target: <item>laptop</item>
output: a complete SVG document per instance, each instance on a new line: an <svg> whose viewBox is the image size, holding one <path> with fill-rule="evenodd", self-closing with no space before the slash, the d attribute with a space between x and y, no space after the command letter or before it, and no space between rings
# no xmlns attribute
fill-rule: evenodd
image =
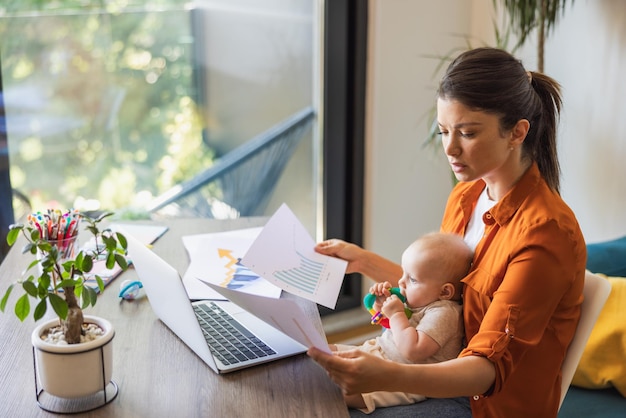
<svg viewBox="0 0 626 418"><path fill-rule="evenodd" d="M232 302L220 300L190 301L178 271L136 238L122 230L128 242L128 253L154 311L160 320L173 332L203 361L217 374L227 373L306 352L306 347ZM242 342L235 342L235 334L242 338ZM234 349L235 353L230 353L229 349ZM212 322L212 330L208 322Z"/></svg>

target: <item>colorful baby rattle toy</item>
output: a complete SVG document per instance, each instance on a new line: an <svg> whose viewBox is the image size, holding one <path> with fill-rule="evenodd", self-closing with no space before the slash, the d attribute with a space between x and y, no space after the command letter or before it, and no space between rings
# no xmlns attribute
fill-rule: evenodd
<svg viewBox="0 0 626 418"><path fill-rule="evenodd" d="M371 324L376 325L380 325L386 328L390 328L389 323L389 319L383 316L382 312L373 310L373 305L376 299L376 295L369 293L364 297L363 303L365 307L370 313L372 316L371 320ZM406 298L401 293L399 288L389 288L390 292L395 295L404 303L406 303ZM408 319L412 316L412 312L409 308L405 306L405 313Z"/></svg>

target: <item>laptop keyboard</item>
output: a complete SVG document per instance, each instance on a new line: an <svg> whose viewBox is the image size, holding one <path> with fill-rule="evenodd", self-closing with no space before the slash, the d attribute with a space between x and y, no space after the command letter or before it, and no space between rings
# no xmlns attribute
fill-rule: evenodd
<svg viewBox="0 0 626 418"><path fill-rule="evenodd" d="M227 365L234 364L249 360L274 354L276 352L239 323L229 314L213 302L209 302L205 304L193 305L196 314L206 340L214 355L223 363Z"/></svg>

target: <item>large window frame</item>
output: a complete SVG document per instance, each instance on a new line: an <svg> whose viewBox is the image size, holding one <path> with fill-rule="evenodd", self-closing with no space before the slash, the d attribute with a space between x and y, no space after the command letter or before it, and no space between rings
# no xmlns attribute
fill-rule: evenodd
<svg viewBox="0 0 626 418"><path fill-rule="evenodd" d="M366 65L368 8L368 2L357 0L334 0L326 2L324 22L323 118L324 214L325 238L339 238L359 245L363 244L363 230L365 123ZM361 276L355 274L344 282L336 309L336 312L361 306ZM332 312L320 306L320 313L325 314Z"/></svg>

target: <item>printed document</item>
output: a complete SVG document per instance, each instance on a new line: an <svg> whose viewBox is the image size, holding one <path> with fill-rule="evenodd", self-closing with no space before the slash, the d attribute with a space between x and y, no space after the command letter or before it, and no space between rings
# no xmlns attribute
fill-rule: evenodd
<svg viewBox="0 0 626 418"><path fill-rule="evenodd" d="M315 327L308 317L298 304L292 300L282 298L280 299L273 299L227 289L210 283L203 282L215 291L221 293L224 297L262 320L307 347L315 347L327 353L331 353L325 338Z"/></svg>
<svg viewBox="0 0 626 418"><path fill-rule="evenodd" d="M286 204L282 205L268 221L241 260L242 264L269 282L288 292L315 302L331 309L335 308L347 266L347 262L338 258L328 256L314 252L315 242L304 227Z"/></svg>
<svg viewBox="0 0 626 418"><path fill-rule="evenodd" d="M241 259L263 228L259 227L222 232L191 235L182 237L183 243L189 255L190 263L183 277L183 283L190 299L195 300L224 300L223 296L205 285L201 281L209 282L226 288L273 298L279 298L281 294L281 289L267 281L240 263Z"/></svg>

